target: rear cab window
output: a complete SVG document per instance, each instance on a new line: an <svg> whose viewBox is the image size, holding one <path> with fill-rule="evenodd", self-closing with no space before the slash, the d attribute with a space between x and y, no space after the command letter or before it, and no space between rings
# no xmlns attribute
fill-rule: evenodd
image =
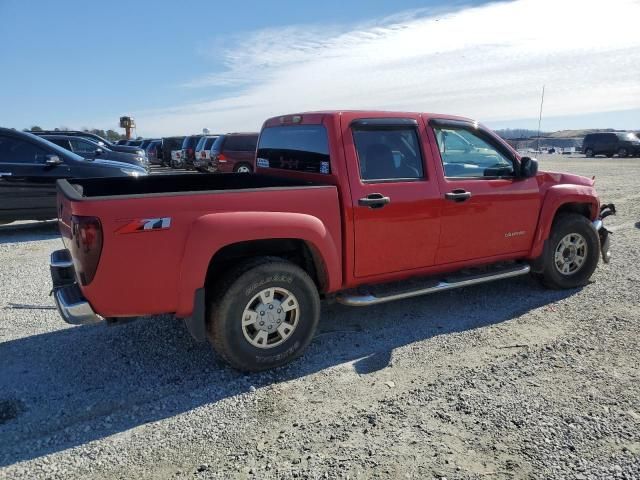
<svg viewBox="0 0 640 480"><path fill-rule="evenodd" d="M300 124L298 125L290 125L267 127L262 130L258 143L256 165L260 168L271 168L308 173L331 174L328 135L324 125L314 124Z"/></svg>

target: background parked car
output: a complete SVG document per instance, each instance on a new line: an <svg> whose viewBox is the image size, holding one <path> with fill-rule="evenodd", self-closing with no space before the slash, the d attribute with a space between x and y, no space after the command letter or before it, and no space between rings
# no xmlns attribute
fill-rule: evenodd
<svg viewBox="0 0 640 480"><path fill-rule="evenodd" d="M173 151L180 150L185 137L183 136L175 136L171 137L162 137L162 164L166 166L171 165L172 153Z"/></svg>
<svg viewBox="0 0 640 480"><path fill-rule="evenodd" d="M44 135L43 138L86 159L91 160L101 159L118 161L135 165L148 169L149 165L148 159L144 156L128 153L111 151L108 147L100 145L96 142L87 138L61 135Z"/></svg>
<svg viewBox="0 0 640 480"><path fill-rule="evenodd" d="M140 145L140 149L141 148L146 151L150 143L158 139L144 139Z"/></svg>
<svg viewBox="0 0 640 480"><path fill-rule="evenodd" d="M193 164L196 169L201 171L205 170L203 167L208 164L210 158L210 154L213 144L219 135L209 135L201 138L196 147L195 152L195 156Z"/></svg>
<svg viewBox="0 0 640 480"><path fill-rule="evenodd" d="M588 157L592 157L596 155L605 155L611 158L615 153L620 157L635 156L640 155L640 139L634 133L628 132L604 132L600 133L591 133L584 136L582 151Z"/></svg>
<svg viewBox="0 0 640 480"><path fill-rule="evenodd" d="M162 165L163 161L162 140L158 139L150 142L146 149L146 153L150 164L157 164Z"/></svg>
<svg viewBox="0 0 640 480"><path fill-rule="evenodd" d="M182 146L182 153L180 157L181 164L178 168L183 167L189 169L193 169L193 162L195 158L195 149L198 143L203 136L204 135L193 135L185 137Z"/></svg>
<svg viewBox="0 0 640 480"><path fill-rule="evenodd" d="M209 166L203 167L209 171L220 173L250 173L254 171L255 155L258 138L258 133L231 133L218 136L211 149Z"/></svg>
<svg viewBox="0 0 640 480"><path fill-rule="evenodd" d="M147 174L146 169L134 165L115 161L98 159L91 161L33 134L4 128L0 128L0 224L20 220L43 220L57 217L56 198L56 183L57 179L124 176L143 176Z"/></svg>
<svg viewBox="0 0 640 480"><path fill-rule="evenodd" d="M144 155L144 151L138 148L125 145L118 145L90 132L76 131L67 131L43 130L41 131L31 131L30 133L40 136L47 135L54 135L77 136L90 139L96 142L101 146L106 146L112 151L128 153L132 153L140 155Z"/></svg>
<svg viewBox="0 0 640 480"><path fill-rule="evenodd" d="M133 139L135 140L130 140L127 142L127 146L132 147L140 147L140 149L143 142L143 140L141 139Z"/></svg>

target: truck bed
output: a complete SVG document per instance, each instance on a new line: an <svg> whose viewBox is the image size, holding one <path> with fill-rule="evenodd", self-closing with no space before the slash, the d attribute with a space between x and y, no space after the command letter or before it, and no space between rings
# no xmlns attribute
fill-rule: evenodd
<svg viewBox="0 0 640 480"><path fill-rule="evenodd" d="M199 192L207 192L235 190L276 189L284 188L312 186L317 186L321 184L295 179L253 174L179 174L175 175L154 175L142 177L124 177L59 180L59 187L66 197L75 201L90 198L100 198L154 196L172 194L191 194Z"/></svg>
<svg viewBox="0 0 640 480"><path fill-rule="evenodd" d="M341 217L337 187L301 180L250 174L180 174L142 177L62 180L58 182L58 206L60 230L67 246L74 244L73 217L92 217L98 220L103 237L98 266L93 280L80 288L95 310L105 317L121 317L173 312L182 317L189 316L193 308L195 290L203 286L208 266L214 254L226 245L255 240L281 238L308 239L326 257L332 258L332 285L339 282L341 250ZM165 225L162 229L129 229L155 218Z"/></svg>

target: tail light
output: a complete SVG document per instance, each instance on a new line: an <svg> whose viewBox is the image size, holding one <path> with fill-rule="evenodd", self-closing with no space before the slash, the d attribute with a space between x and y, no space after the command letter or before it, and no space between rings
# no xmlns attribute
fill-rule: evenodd
<svg viewBox="0 0 640 480"><path fill-rule="evenodd" d="M70 248L77 276L83 286L90 284L94 277L96 272L101 253L103 241L103 234L100 221L97 217L79 216L74 215L71 219L72 239L70 243Z"/></svg>
<svg viewBox="0 0 640 480"><path fill-rule="evenodd" d="M192 156L194 152L195 151L191 148L188 148L187 151L187 156Z"/></svg>
<svg viewBox="0 0 640 480"><path fill-rule="evenodd" d="M201 153L200 157L202 158L200 159L206 159L206 154L204 150L202 150Z"/></svg>
<svg viewBox="0 0 640 480"><path fill-rule="evenodd" d="M216 155L216 160L222 163L228 162L226 161L228 160L227 158L223 153L220 153Z"/></svg>

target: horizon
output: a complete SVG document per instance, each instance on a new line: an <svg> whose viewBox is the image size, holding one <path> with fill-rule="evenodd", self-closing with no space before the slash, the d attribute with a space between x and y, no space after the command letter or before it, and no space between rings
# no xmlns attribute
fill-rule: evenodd
<svg viewBox="0 0 640 480"><path fill-rule="evenodd" d="M494 129L521 128L537 130L542 86L546 85L541 131L595 129L640 130L640 37L635 32L635 19L640 17L640 0L614 0L604 8L577 1L525 0L486 2L403 1L400 7L379 1L342 4L336 0L303 6L283 0L267 6L248 1L249 7L190 2L185 5L193 15L192 25L170 28L180 20L172 5L147 0L131 5L117 2L108 10L75 0L53 6L41 1L37 9L16 0L0 2L0 15L9 20L0 33L1 57L8 70L21 73L0 78L0 126L22 129L37 125L44 129L60 128L117 130L119 116L132 115L138 127L135 135L148 137L201 132L204 127L214 131L258 131L264 119L286 113L342 107L349 109L432 111L472 117ZM51 25L56 25L54 55L42 55L42 45L51 39Z"/></svg>

